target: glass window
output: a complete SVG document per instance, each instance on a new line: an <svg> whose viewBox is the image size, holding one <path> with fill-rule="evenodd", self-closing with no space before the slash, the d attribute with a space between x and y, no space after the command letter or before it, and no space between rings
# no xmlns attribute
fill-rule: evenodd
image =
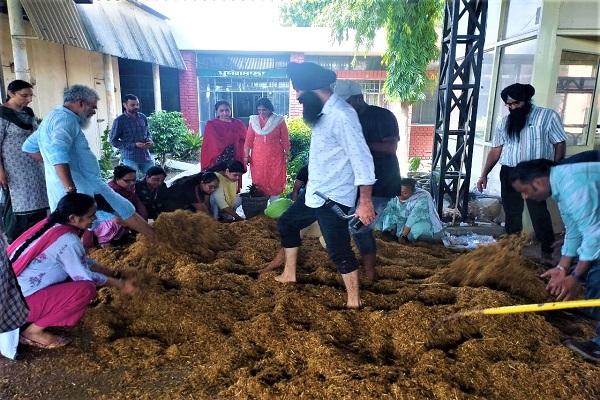
<svg viewBox="0 0 600 400"><path fill-rule="evenodd" d="M488 110L490 91L490 86L492 82L493 69L493 65L495 53L495 50L484 52L483 56L478 104L475 136L477 139L484 140L485 133L489 115Z"/></svg>
<svg viewBox="0 0 600 400"><path fill-rule="evenodd" d="M500 118L508 113L500 96L501 91L506 87L514 83L520 83L527 84L531 82L537 39L533 39L504 47L501 49L499 73L497 83L495 94L495 102L492 129L492 135Z"/></svg>
<svg viewBox="0 0 600 400"><path fill-rule="evenodd" d="M202 133L207 121L214 118L214 105L217 101L222 100L228 101L232 106L232 110L234 117L239 118L247 124L250 115L255 114L256 102L260 98L265 97L269 98L273 104L277 114L285 115L289 113L289 81L284 78L257 79L242 78L199 77L199 92L200 103L199 107L200 119L200 129Z"/></svg>
<svg viewBox="0 0 600 400"><path fill-rule="evenodd" d="M586 145L594 101L594 93L600 59L599 55L566 51L562 51L559 72L553 106L561 117L567 136L567 145Z"/></svg>
<svg viewBox="0 0 600 400"><path fill-rule="evenodd" d="M378 80L364 80L358 81L361 85L363 90L363 96L365 100L368 104L386 108L388 104L387 103L384 96L383 89L384 81Z"/></svg>
<svg viewBox="0 0 600 400"><path fill-rule="evenodd" d="M411 124L427 124L434 125L435 123L436 112L437 96L434 89L430 90L426 90L425 93L426 97L425 101L415 103L412 105Z"/></svg>
<svg viewBox="0 0 600 400"><path fill-rule="evenodd" d="M493 43L497 42L498 36L498 32L500 23L501 9L502 0L488 0L488 8L486 30L486 35L485 42L484 46L488 46Z"/></svg>
<svg viewBox="0 0 600 400"><path fill-rule="evenodd" d="M541 17L542 5L542 0L510 0L504 34L504 38L512 37L536 29L539 25Z"/></svg>

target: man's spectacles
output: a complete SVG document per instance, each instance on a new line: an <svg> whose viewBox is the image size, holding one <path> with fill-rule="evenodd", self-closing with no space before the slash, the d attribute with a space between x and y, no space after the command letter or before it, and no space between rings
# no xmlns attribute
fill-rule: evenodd
<svg viewBox="0 0 600 400"><path fill-rule="evenodd" d="M511 108L509 107L515 106L520 103L520 101L516 101L508 102L509 101L505 102L505 106Z"/></svg>

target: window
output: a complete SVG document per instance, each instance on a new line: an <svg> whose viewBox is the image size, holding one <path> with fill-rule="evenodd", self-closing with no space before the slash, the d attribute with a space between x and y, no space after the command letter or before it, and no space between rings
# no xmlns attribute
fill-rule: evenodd
<svg viewBox="0 0 600 400"><path fill-rule="evenodd" d="M504 32L504 38L510 38L536 29L539 25L541 17L542 5L542 0L510 0L507 20Z"/></svg>
<svg viewBox="0 0 600 400"><path fill-rule="evenodd" d="M492 135L500 118L507 114L506 108L500 97L501 90L506 87L514 83L521 83L526 84L531 82L533 67L534 57L536 50L537 39L512 44L501 49L500 58L500 64L495 96L495 100L492 129Z"/></svg>
<svg viewBox="0 0 600 400"><path fill-rule="evenodd" d="M224 100L229 102L232 106L233 116L242 120L247 124L250 115L255 114L256 101L263 97L269 98L273 104L277 114L285 115L289 113L289 80L282 78L268 78L264 79L252 78L222 77L199 77L200 117L200 129L202 133L208 119L215 118L214 105L217 101Z"/></svg>
<svg viewBox="0 0 600 400"><path fill-rule="evenodd" d="M500 23L501 10L502 0L489 0L488 3L487 24L486 29L486 35L485 42L484 46L487 46L498 41L498 34Z"/></svg>
<svg viewBox="0 0 600 400"><path fill-rule="evenodd" d="M425 124L434 125L436 117L436 106L437 98L435 90L425 90L425 94L426 98L424 101L412 104L411 124Z"/></svg>
<svg viewBox="0 0 600 400"><path fill-rule="evenodd" d="M475 135L476 139L484 140L485 133L488 121L488 108L490 96L490 86L492 82L494 57L495 55L495 50L491 50L483 54L479 96L478 102L477 117Z"/></svg>
<svg viewBox="0 0 600 400"><path fill-rule="evenodd" d="M600 55L567 51L562 51L559 72L554 100L554 109L560 114L567 137L567 145L586 145L590 126L590 122L594 101L594 93L600 59Z"/></svg>
<svg viewBox="0 0 600 400"><path fill-rule="evenodd" d="M357 81L361 84L363 91L363 96L365 100L368 104L386 108L388 105L384 97L383 88L384 81L378 80L364 80L362 81Z"/></svg>

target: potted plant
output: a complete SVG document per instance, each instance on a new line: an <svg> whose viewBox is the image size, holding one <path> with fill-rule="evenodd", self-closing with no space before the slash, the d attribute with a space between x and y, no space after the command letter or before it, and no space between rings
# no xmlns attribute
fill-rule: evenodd
<svg viewBox="0 0 600 400"><path fill-rule="evenodd" d="M246 219L250 219L257 215L262 214L266 208L270 196L267 196L262 192L259 189L255 184L248 185L248 192L239 194L241 198L242 204L242 208L244 212Z"/></svg>

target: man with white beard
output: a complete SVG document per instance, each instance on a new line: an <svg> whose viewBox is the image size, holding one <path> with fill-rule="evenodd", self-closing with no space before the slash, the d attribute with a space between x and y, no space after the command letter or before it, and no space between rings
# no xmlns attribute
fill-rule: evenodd
<svg viewBox="0 0 600 400"><path fill-rule="evenodd" d="M54 211L60 199L67 193L78 192L92 196L101 195L112 208L123 224L151 238L155 237L154 232L144 219L135 212L135 208L129 201L112 190L102 178L97 158L92 152L82 129L89 125L91 117L96 114L97 104L99 97L96 91L83 85L74 85L65 89L63 97L64 103L51 111L44 119L38 128L25 142L22 147L23 151L31 154L34 158L41 156L44 162L46 183L50 210Z"/></svg>

